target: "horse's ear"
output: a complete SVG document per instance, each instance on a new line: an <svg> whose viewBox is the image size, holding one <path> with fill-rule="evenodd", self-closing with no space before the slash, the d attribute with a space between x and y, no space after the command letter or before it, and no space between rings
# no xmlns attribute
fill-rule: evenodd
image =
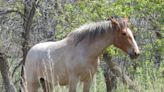
<svg viewBox="0 0 164 92"><path fill-rule="evenodd" d="M123 21L127 24L128 22L128 18L126 17L122 19L124 20Z"/></svg>
<svg viewBox="0 0 164 92"><path fill-rule="evenodd" d="M110 20L112 24L113 27L115 27L119 25L118 22L112 17L110 17L106 20Z"/></svg>

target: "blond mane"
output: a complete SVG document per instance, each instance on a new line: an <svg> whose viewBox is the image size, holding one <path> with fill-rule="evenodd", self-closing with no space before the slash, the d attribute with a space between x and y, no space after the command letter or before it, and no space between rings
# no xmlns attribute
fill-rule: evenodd
<svg viewBox="0 0 164 92"><path fill-rule="evenodd" d="M100 21L102 22L97 22L86 24L83 25L78 28L74 31L73 30L70 34L69 33L67 37L69 37L73 39L76 44L82 41L83 39L88 37L91 41L92 38L92 40L101 35L103 35L108 32L112 30L112 26L110 21Z"/></svg>

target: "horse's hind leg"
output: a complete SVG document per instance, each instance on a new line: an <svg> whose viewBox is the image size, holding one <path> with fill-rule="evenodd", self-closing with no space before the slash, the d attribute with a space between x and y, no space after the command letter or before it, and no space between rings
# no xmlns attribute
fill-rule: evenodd
<svg viewBox="0 0 164 92"><path fill-rule="evenodd" d="M53 92L53 90L52 85L42 78L40 80L41 85L43 89L43 92Z"/></svg>
<svg viewBox="0 0 164 92"><path fill-rule="evenodd" d="M46 92L46 86L45 81L42 77L40 80L40 83L43 90L43 92Z"/></svg>
<svg viewBox="0 0 164 92"><path fill-rule="evenodd" d="M38 92L39 84L38 82L28 82L27 85L27 89L28 91L26 92Z"/></svg>

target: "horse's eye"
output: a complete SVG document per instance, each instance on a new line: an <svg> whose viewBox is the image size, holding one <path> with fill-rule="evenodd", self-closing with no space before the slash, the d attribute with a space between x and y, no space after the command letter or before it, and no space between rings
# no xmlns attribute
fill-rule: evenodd
<svg viewBox="0 0 164 92"><path fill-rule="evenodd" d="M122 33L123 36L127 36L126 35L125 31L124 33Z"/></svg>

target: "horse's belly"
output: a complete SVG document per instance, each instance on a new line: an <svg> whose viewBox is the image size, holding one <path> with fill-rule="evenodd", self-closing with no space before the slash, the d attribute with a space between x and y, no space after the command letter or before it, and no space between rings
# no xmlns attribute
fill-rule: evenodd
<svg viewBox="0 0 164 92"><path fill-rule="evenodd" d="M49 67L47 67L44 71L45 74L42 73L41 77L42 75L44 78L45 79L50 83L52 83L56 85L67 85L68 83L68 73L66 72L64 67L60 67L60 65L56 66L52 66L55 68ZM43 69L42 67L42 71L43 73Z"/></svg>
<svg viewBox="0 0 164 92"><path fill-rule="evenodd" d="M63 77L59 80L59 84L62 86L67 85L69 84L68 77L67 75L67 77Z"/></svg>

